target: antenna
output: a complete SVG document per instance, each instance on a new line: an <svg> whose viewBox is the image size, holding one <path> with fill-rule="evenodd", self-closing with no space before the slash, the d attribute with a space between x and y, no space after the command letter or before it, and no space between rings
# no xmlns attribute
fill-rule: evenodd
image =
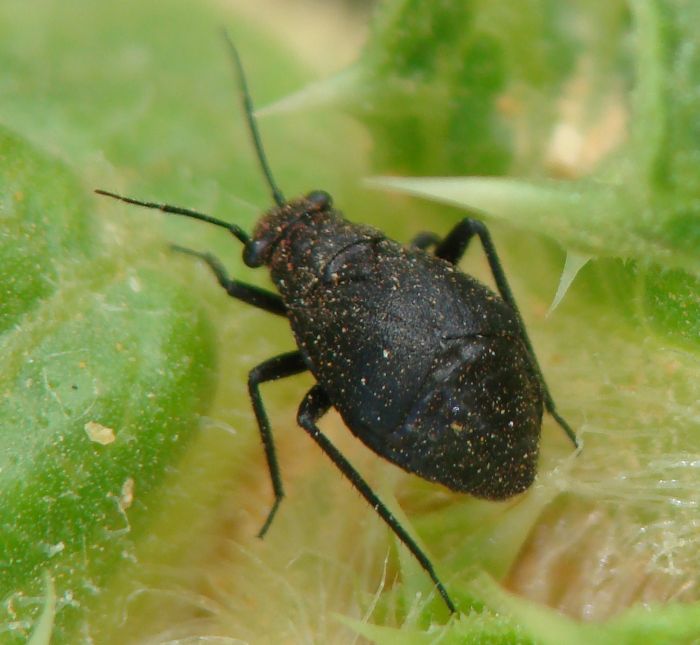
<svg viewBox="0 0 700 645"><path fill-rule="evenodd" d="M113 198L123 202L140 206L147 208L160 210L167 213L182 215L188 217L219 226L227 229L238 239L245 245L249 240L250 236L238 226L199 212L190 209L164 204L139 200L96 188L95 193Z"/></svg>
<svg viewBox="0 0 700 645"><path fill-rule="evenodd" d="M238 76L239 84L239 90L249 129L261 168L268 184L271 190L273 199L278 206L284 205L286 201L281 191L277 186L268 163L264 150L254 113L252 99L248 87L244 69L237 50L227 31L223 30L224 37L228 45L235 68Z"/></svg>

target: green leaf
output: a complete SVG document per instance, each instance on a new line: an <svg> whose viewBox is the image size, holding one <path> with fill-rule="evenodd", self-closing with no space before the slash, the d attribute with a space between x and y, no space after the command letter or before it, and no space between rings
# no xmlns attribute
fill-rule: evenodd
<svg viewBox="0 0 700 645"><path fill-rule="evenodd" d="M7 331L27 313L52 296L59 287L62 273L78 270L80 264L92 255L91 247L95 242L94 228L86 213L86 202L78 183L62 164L37 151L20 138L0 127L0 184L2 191L0 206L0 223L2 230L0 241L0 282L3 286L0 313L0 332Z"/></svg>
<svg viewBox="0 0 700 645"><path fill-rule="evenodd" d="M135 267L119 271L116 264L97 253L102 245L87 212L83 189L66 167L5 130L0 141L4 162L0 169L4 192L2 262L4 275L1 317L5 328L0 340L4 368L0 380L0 510L2 569L1 595L7 622L1 628L4 642L18 642L37 618L42 605L32 598L41 594L46 575L52 579L61 600L55 615L57 638L64 638L69 625L84 622L86 606L98 595L116 567L133 549L133 540L143 533L152 497L196 427L195 418L210 396L212 355L211 332L185 292L160 273Z"/></svg>

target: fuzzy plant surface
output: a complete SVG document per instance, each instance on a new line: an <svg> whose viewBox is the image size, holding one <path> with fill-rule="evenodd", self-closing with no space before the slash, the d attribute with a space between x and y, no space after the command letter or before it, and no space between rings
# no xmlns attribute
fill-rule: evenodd
<svg viewBox="0 0 700 645"><path fill-rule="evenodd" d="M0 641L11 643L251 642L502 643L681 643L700 637L699 567L700 371L700 203L698 195L698 11L693 4L662 0L386 1L379 3L358 63L321 82L280 35L284 3L252 12L245 2L92 3L87 0L0 4L0 350L3 361L0 394ZM451 618L424 572L295 425L295 412L310 379L264 387L288 495L265 541L255 539L272 497L247 394L246 373L260 361L294 347L285 323L226 299L205 266L167 250L170 242L217 253L235 276L265 286L265 275L244 268L238 243L218 229L93 197L94 187L194 208L249 228L271 201L250 144L220 28L228 28L241 54L257 106L271 105L260 125L276 179L288 196L323 187L352 221L372 224L403 240L426 228L442 234L469 211L489 222L555 400L583 442L577 455L554 422L545 417L539 478L529 492L505 503L489 503L454 494L406 475L359 447L333 414L322 426L425 548L461 611ZM489 282L488 271L476 244L462 267ZM314 35L325 29L309 1L307 17L295 26ZM372 175L373 191L360 187L361 178Z"/></svg>

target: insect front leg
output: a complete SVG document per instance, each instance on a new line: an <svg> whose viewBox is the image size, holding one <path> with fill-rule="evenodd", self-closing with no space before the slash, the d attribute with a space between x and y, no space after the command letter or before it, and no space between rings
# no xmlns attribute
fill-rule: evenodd
<svg viewBox="0 0 700 645"><path fill-rule="evenodd" d="M465 218L453 228L443 240L438 243L435 249L435 255L452 263L457 263L464 253L474 235L479 237L490 267L496 285L501 296L514 312L520 329L521 335L530 355L533 367L537 372L541 385L544 398L545 407L576 447L579 445L575 432L557 411L556 407L538 362L517 304L510 288L501 263L487 227L483 222L470 218Z"/></svg>
<svg viewBox="0 0 700 645"><path fill-rule="evenodd" d="M220 261L211 254L199 252L182 246L172 245L173 250L202 259L210 266L221 286L227 291L229 295L270 313L287 317L286 309L280 296L260 288L229 278L225 269ZM105 196L130 204L188 217L225 228L241 242L246 245L250 240L250 236L236 224L225 222L209 215L187 208L162 203L141 200L98 189L96 193Z"/></svg>
<svg viewBox="0 0 700 645"><path fill-rule="evenodd" d="M320 430L316 424L321 417L327 412L331 405L329 398L321 386L315 385L306 395L299 408L297 419L299 424L314 440L342 473L380 516L399 539L408 549L417 560L432 580L451 612L456 612L455 606L437 575L431 562L418 545L350 463Z"/></svg>
<svg viewBox="0 0 700 645"><path fill-rule="evenodd" d="M287 313L286 308L280 296L272 292L230 278L223 265L216 257L209 253L198 252L188 248L175 245L171 245L172 250L202 259L211 268L219 283L227 292L230 296L271 313L286 317Z"/></svg>
<svg viewBox="0 0 700 645"><path fill-rule="evenodd" d="M265 410L259 388L262 383L276 380L306 371L307 367L299 351L294 351L271 358L260 364L250 371L248 379L248 387L251 400L264 448L274 495L274 502L262 527L257 535L262 539L269 528L284 495L279 466L277 459L269 421Z"/></svg>

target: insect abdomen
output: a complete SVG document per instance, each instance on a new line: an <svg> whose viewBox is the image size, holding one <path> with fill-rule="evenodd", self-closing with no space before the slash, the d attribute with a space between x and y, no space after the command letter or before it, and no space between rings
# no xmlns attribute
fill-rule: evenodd
<svg viewBox="0 0 700 645"><path fill-rule="evenodd" d="M436 359L435 366L401 427L387 436L383 454L407 470L456 491L467 492L479 497L491 499L504 499L527 489L533 481L536 471L543 404L539 381L532 369L526 349L519 337L498 336L494 337L467 337L460 341L456 340Z"/></svg>

